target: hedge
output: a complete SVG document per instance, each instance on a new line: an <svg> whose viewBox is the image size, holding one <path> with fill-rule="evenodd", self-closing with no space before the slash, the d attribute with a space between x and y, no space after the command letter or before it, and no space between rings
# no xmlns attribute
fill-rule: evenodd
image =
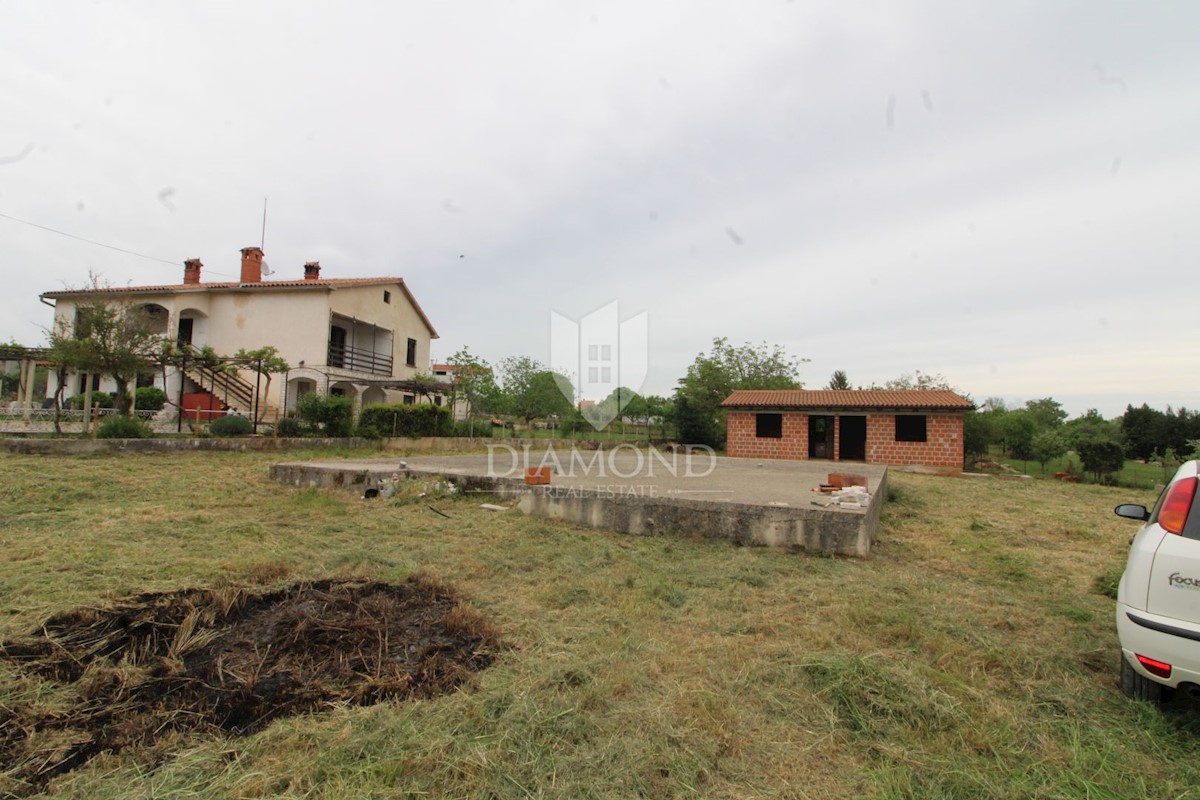
<svg viewBox="0 0 1200 800"><path fill-rule="evenodd" d="M372 404L364 407L361 412L359 422L359 435L414 437L446 436L452 434L453 427L449 411L446 407L429 404Z"/></svg>
<svg viewBox="0 0 1200 800"><path fill-rule="evenodd" d="M310 430L321 435L338 438L350 436L353 416L353 403L349 397L329 395L325 396L310 392L300 397L297 403L297 415L308 425Z"/></svg>

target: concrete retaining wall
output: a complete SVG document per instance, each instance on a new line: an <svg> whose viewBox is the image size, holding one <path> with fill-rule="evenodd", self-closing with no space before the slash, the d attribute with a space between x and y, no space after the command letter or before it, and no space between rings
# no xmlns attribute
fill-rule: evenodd
<svg viewBox="0 0 1200 800"><path fill-rule="evenodd" d="M589 527L614 530L637 535L672 533L722 539L741 546L764 546L863 557L868 556L881 510L883 496L876 493L866 514L843 514L824 511L754 505L620 495L564 487L528 487L533 490L522 493L517 506L523 513L562 520ZM881 490L886 493L886 480Z"/></svg>
<svg viewBox="0 0 1200 800"><path fill-rule="evenodd" d="M861 557L868 557L887 492L886 470L874 491L870 506L861 514L810 508L699 501L675 497L652 497L571 486L526 486L522 478L494 477L476 474L466 475L406 467L328 462L275 464L269 468L272 479L300 488L333 488L361 492L398 473L405 477L443 477L465 491L489 491L509 500L516 498L518 510L530 515L563 520L583 526L640 535L674 533L723 539L742 546L766 546Z"/></svg>

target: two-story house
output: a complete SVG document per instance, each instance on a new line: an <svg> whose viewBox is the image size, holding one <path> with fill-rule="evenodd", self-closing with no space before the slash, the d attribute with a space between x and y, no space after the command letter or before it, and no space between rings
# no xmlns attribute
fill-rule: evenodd
<svg viewBox="0 0 1200 800"><path fill-rule="evenodd" d="M265 418L294 409L297 398L311 392L349 396L355 401L356 412L363 404L383 402L417 402L420 395L404 385L429 365L430 342L439 336L401 277L321 279L319 262L305 263L302 275L293 280L263 280L263 250L252 246L243 249L239 282L201 282L201 260L186 260L181 284L45 292L41 298L54 303L56 327L73 325L77 303L93 300L136 303L147 311L159 333L198 348L208 346L222 356L273 345L292 368L283 376L275 376L267 392L251 370L242 369L235 387L203 368L171 369L154 379L173 402L182 397L184 409L228 407L248 414L254 402L253 391L259 391L258 404ZM82 393L84 375L70 375L66 395ZM115 387L110 377L98 376L93 388L108 391ZM58 386L52 381L47 393L52 396ZM442 397L426 395L436 403Z"/></svg>

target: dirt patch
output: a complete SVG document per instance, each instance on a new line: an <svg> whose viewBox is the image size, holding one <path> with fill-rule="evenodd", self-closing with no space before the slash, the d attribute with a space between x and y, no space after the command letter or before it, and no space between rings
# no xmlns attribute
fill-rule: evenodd
<svg viewBox="0 0 1200 800"><path fill-rule="evenodd" d="M0 658L15 663L20 671L71 686L68 706L0 706L0 795L15 796L38 792L52 777L70 771L100 753L155 746L193 730L240 736L260 729L279 717L320 710L336 703L366 705L393 698L436 696L462 685L474 671L489 667L501 645L490 622L462 604L452 587L418 575L401 585L339 580L302 583L267 594L244 588L195 589L135 596L106 609L80 609L51 618L29 636L0 644Z"/></svg>

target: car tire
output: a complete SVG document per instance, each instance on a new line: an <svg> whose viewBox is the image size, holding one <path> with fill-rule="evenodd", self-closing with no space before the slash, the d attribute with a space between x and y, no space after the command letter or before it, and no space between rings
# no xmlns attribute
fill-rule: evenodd
<svg viewBox="0 0 1200 800"><path fill-rule="evenodd" d="M1145 701L1157 706L1163 703L1166 693L1166 687L1138 673L1122 653L1121 658L1121 689L1127 697Z"/></svg>

